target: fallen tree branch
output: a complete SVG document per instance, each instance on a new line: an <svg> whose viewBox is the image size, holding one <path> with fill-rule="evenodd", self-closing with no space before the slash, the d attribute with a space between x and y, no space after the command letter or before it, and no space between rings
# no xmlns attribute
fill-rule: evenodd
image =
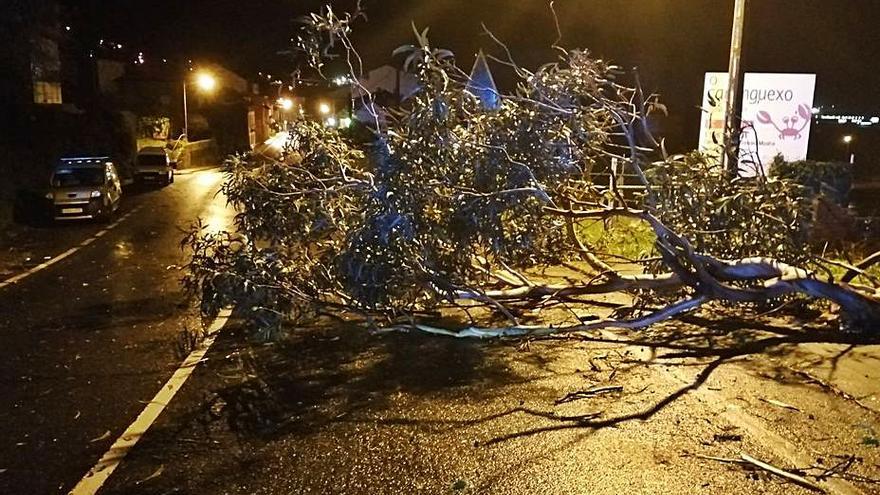
<svg viewBox="0 0 880 495"><path fill-rule="evenodd" d="M513 337L521 337L533 335L542 335L553 333L553 329L551 328L536 326L516 326L496 328L488 328L468 327L459 331L454 331L439 327L422 324L414 324L410 325L398 325L377 330L376 333L382 333L398 331L407 331L412 329L431 334L459 338L475 338L479 339Z"/></svg>
<svg viewBox="0 0 880 495"><path fill-rule="evenodd" d="M599 395L616 392L619 392L623 390L623 386L605 386L568 393L563 397L555 400L555 404L558 405L583 399L595 397Z"/></svg>
<svg viewBox="0 0 880 495"><path fill-rule="evenodd" d="M708 300L705 296L699 296L681 301L649 314L643 317L629 320L602 320L570 328L573 331L580 331L607 328L640 329L652 325L656 323L693 310L699 307Z"/></svg>
<svg viewBox="0 0 880 495"><path fill-rule="evenodd" d="M405 67L419 80L420 94L374 129L376 139L369 151L333 129L308 119L290 122L285 150L297 159L264 161L245 156L228 159L223 193L237 210L236 227L247 240L232 249L227 236L206 234L197 227L183 240L194 252L184 283L188 291L201 299L201 311L210 317L222 304L238 303L243 315L262 326L279 326L284 319L308 319L326 309L361 314L369 323L411 321L410 328L435 334L478 338L541 335L606 328L639 329L696 309L708 302L761 303L795 295L829 300L840 307L841 327L847 330L878 332L880 328L880 297L867 287L844 284L772 258L744 257L756 252L783 253L782 260L810 259L799 248L801 190L784 181L747 183L718 174L714 162L699 154L667 156L652 162L653 147L644 147L643 127L652 97L619 82L620 69L579 50L564 51L560 59L533 72L521 70L508 52L507 61L521 79L515 94L496 94L490 109L474 92L469 75L455 64L454 53L432 46L426 31L415 30L417 44L401 48ZM580 219L608 220L620 217L650 226L662 273L623 275L580 236ZM568 303L590 305L585 296L615 292L652 296L671 294L678 301L639 318L598 320L567 327L530 327L519 324L525 309L539 310L558 303L582 319ZM330 10L312 15L297 43L320 74L324 44L342 43L353 81L360 80L360 60L348 37L351 16L339 17ZM506 317L509 327L454 331L418 324L425 312L452 309L478 323L468 309L478 306ZM530 279L530 270L562 262L573 252L596 273L583 273L584 281ZM621 182L623 169L635 173L643 190L638 198L626 199ZM594 168L612 161L623 165L612 167L609 189L597 187ZM363 103L376 120L373 96L362 87ZM862 269L880 258L877 253L847 270ZM720 253L744 259L724 260L710 253Z"/></svg>
<svg viewBox="0 0 880 495"><path fill-rule="evenodd" d="M702 296L684 300L640 318L625 320L606 319L585 324L566 327L526 326L521 325L495 328L468 327L458 331L422 324L396 325L379 330L379 332L404 331L413 329L427 333L458 338L475 338L482 339L491 338L544 336L553 334L601 329L606 328L639 329L673 317L679 314L693 310L703 304L707 299Z"/></svg>
<svg viewBox="0 0 880 495"><path fill-rule="evenodd" d="M747 462L738 458L726 458L714 456L685 452L681 455L684 457L692 457L705 460L709 460L718 462L736 464L744 464Z"/></svg>
<svg viewBox="0 0 880 495"><path fill-rule="evenodd" d="M880 251L877 251L855 264L854 269L850 269L842 276L841 281L845 283L849 282L859 275L861 270L862 272L877 263L880 259Z"/></svg>
<svg viewBox="0 0 880 495"><path fill-rule="evenodd" d="M744 453L741 453L740 458L747 463L776 475L793 482L803 487L819 493L828 493L825 489L801 476L789 472L754 458Z"/></svg>
<svg viewBox="0 0 880 495"><path fill-rule="evenodd" d="M819 279L811 272L770 258L756 257L732 261L720 260L707 255L696 253L688 240L674 232L649 212L625 208L603 208L588 210L566 210L555 207L545 207L545 211L564 217L568 221L574 218L607 218L618 216L639 219L649 224L654 231L664 263L673 272L662 278L691 287L696 293L709 299L738 303L754 303L763 302L791 294L800 294L815 298L826 299L840 306L842 315L841 328L847 331L876 331L880 320L880 301L871 294L862 293L850 286ZM761 286L755 287L730 286L731 282L763 282ZM622 283L612 276L605 284ZM637 282L634 287L641 288Z"/></svg>

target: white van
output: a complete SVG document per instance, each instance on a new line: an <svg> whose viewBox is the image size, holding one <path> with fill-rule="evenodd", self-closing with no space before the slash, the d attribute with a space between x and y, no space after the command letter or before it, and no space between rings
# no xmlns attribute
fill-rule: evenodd
<svg viewBox="0 0 880 495"><path fill-rule="evenodd" d="M171 161L164 147L145 147L139 151L137 156L134 173L135 180L139 182L156 181L163 185L167 185L174 182L174 173Z"/></svg>

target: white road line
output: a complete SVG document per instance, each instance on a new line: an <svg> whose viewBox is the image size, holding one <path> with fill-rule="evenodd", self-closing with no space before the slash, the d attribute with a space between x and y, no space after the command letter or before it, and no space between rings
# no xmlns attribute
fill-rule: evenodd
<svg viewBox="0 0 880 495"><path fill-rule="evenodd" d="M22 273L12 277L0 283L0 288L16 283L21 280L58 262L73 254L81 248L81 246L78 246L71 248L57 256L38 265Z"/></svg>
<svg viewBox="0 0 880 495"><path fill-rule="evenodd" d="M84 247L90 244L105 234L141 208L140 205L121 217L115 222L79 244L50 259L19 274L0 282L0 289L18 282L27 277L45 269L55 264L72 255Z"/></svg>
<svg viewBox="0 0 880 495"><path fill-rule="evenodd" d="M199 348L191 352L176 371L133 422L114 443L110 448L67 495L95 495L132 448L148 430L189 377L204 357L216 338L219 331L227 322L231 313L231 309L223 309L207 331L207 336Z"/></svg>

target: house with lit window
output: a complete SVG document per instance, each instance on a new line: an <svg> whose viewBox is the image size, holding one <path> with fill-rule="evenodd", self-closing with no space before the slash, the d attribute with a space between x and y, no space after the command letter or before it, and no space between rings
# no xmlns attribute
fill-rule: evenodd
<svg viewBox="0 0 880 495"><path fill-rule="evenodd" d="M34 0L34 2L21 2L4 7L0 12L0 43L7 47L13 46L17 49L0 51L0 65L4 68L0 80L0 97L4 102L17 104L58 105L63 104L62 79L62 65L61 44L64 37L64 31L61 21L61 11L58 3Z"/></svg>

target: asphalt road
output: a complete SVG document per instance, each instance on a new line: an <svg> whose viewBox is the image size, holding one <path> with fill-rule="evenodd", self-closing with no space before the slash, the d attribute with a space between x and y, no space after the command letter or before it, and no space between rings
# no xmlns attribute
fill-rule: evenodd
<svg viewBox="0 0 880 495"><path fill-rule="evenodd" d="M248 342L248 329L232 321L183 388L103 487L99 495L166 495L337 493L342 494L683 494L807 494L813 491L740 461L742 453L788 470L812 475L854 456L846 474L814 482L832 494L880 494L880 346L851 345L835 331L803 327L791 318L740 320L709 314L639 332L595 333L588 340L506 341L468 341L417 334L370 334L361 327L333 322L291 329L271 343ZM170 188L128 195L120 223L95 239L105 225L66 225L25 231L11 251L3 251L6 272L0 281L87 242L64 259L0 291L0 494L66 494L121 434L178 367L183 357L176 344L181 330L198 328L200 319L182 299L177 268L184 259L178 245L183 230L199 216L215 229L229 224L231 213L215 194L221 174L204 172L182 177ZM548 310L541 318L571 318L568 312Z"/></svg>
<svg viewBox="0 0 880 495"><path fill-rule="evenodd" d="M416 334L369 335L364 329L331 323L294 330L274 343L242 346L245 328L227 328L205 362L107 484L102 495L325 494L504 494L508 495L735 494L809 495L812 491L740 462L741 453L790 471L837 464L848 455L857 457L849 473L880 479L880 448L872 441L880 431L880 416L849 399L836 395L797 374L800 369L817 372L816 355L802 348L803 342L833 339L834 335L791 332L790 325L754 325L724 321L662 328L645 334L597 334L594 341L479 342ZM816 483L830 494L878 494L880 484L831 479ZM880 360L867 354L840 356L841 345L824 363L835 357L875 374ZM563 401L568 394L585 390L600 391ZM643 341L646 345L619 343L621 339Z"/></svg>
<svg viewBox="0 0 880 495"><path fill-rule="evenodd" d="M127 191L120 213L121 221L100 235L109 226L95 223L64 224L28 229L17 238L18 242L0 255L6 261L4 279L85 243L81 248L56 263L0 290L0 494L67 493L143 408L181 362L183 349L176 345L181 331L199 327L199 319L182 298L177 267L185 260L179 245L184 230L200 216L213 226L223 226L231 219L222 197L215 197L222 175L216 170L180 175L169 188Z"/></svg>

